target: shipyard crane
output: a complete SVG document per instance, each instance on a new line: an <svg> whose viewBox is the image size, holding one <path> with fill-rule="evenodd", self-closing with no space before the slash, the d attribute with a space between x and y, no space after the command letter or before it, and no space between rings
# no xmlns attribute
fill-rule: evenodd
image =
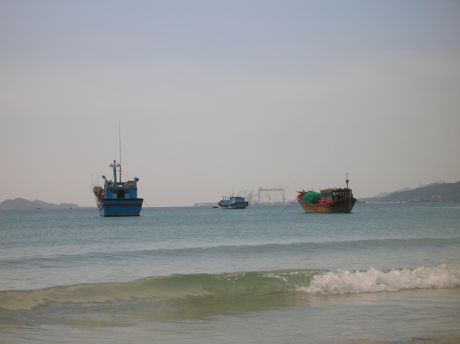
<svg viewBox="0 0 460 344"><path fill-rule="evenodd" d="M261 202L261 192L267 192L268 197L270 202L271 202L270 192L281 192L282 194L282 200L284 204L285 202L285 189L283 188L267 188L259 187L258 192L258 201Z"/></svg>

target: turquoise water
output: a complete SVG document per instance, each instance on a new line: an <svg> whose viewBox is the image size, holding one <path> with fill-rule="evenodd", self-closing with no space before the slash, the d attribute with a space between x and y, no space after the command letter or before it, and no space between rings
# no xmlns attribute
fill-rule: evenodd
<svg viewBox="0 0 460 344"><path fill-rule="evenodd" d="M207 208L145 208L140 218L100 218L94 209L59 211L0 212L0 343L78 343L82 342L139 343L351 343L404 343L437 342L454 343L460 340L460 204L379 205L373 208L359 203L351 214L305 214L296 204L289 207L250 207L245 210L227 210Z"/></svg>

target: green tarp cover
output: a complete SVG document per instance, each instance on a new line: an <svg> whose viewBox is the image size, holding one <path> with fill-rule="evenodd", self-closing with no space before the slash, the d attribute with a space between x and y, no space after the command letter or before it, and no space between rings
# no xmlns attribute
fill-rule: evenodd
<svg viewBox="0 0 460 344"><path fill-rule="evenodd" d="M304 202L310 204L317 204L319 201L321 197L321 194L317 192L312 191L308 191L310 192L305 193L303 197Z"/></svg>

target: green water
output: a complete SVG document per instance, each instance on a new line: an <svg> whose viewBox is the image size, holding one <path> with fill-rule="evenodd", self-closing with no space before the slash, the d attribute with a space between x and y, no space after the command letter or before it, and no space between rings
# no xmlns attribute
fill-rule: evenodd
<svg viewBox="0 0 460 344"><path fill-rule="evenodd" d="M352 214L319 215L305 214L297 207L265 207L234 211L206 208L180 208L144 209L140 218L107 219L98 217L95 210L8 212L0 212L0 343L152 343L455 343L460 341L460 210L458 204L382 205L377 210L359 203Z"/></svg>

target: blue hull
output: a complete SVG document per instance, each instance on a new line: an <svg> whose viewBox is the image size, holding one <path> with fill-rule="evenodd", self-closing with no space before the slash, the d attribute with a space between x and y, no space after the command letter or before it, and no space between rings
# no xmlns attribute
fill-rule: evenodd
<svg viewBox="0 0 460 344"><path fill-rule="evenodd" d="M112 217L135 216L139 216L141 209L142 209L143 199L137 198L133 198L131 199L104 199L98 204L98 208L101 216L106 217Z"/></svg>
<svg viewBox="0 0 460 344"><path fill-rule="evenodd" d="M248 205L248 202L240 202L238 203L234 203L227 205L220 205L222 208L227 209L246 209Z"/></svg>

